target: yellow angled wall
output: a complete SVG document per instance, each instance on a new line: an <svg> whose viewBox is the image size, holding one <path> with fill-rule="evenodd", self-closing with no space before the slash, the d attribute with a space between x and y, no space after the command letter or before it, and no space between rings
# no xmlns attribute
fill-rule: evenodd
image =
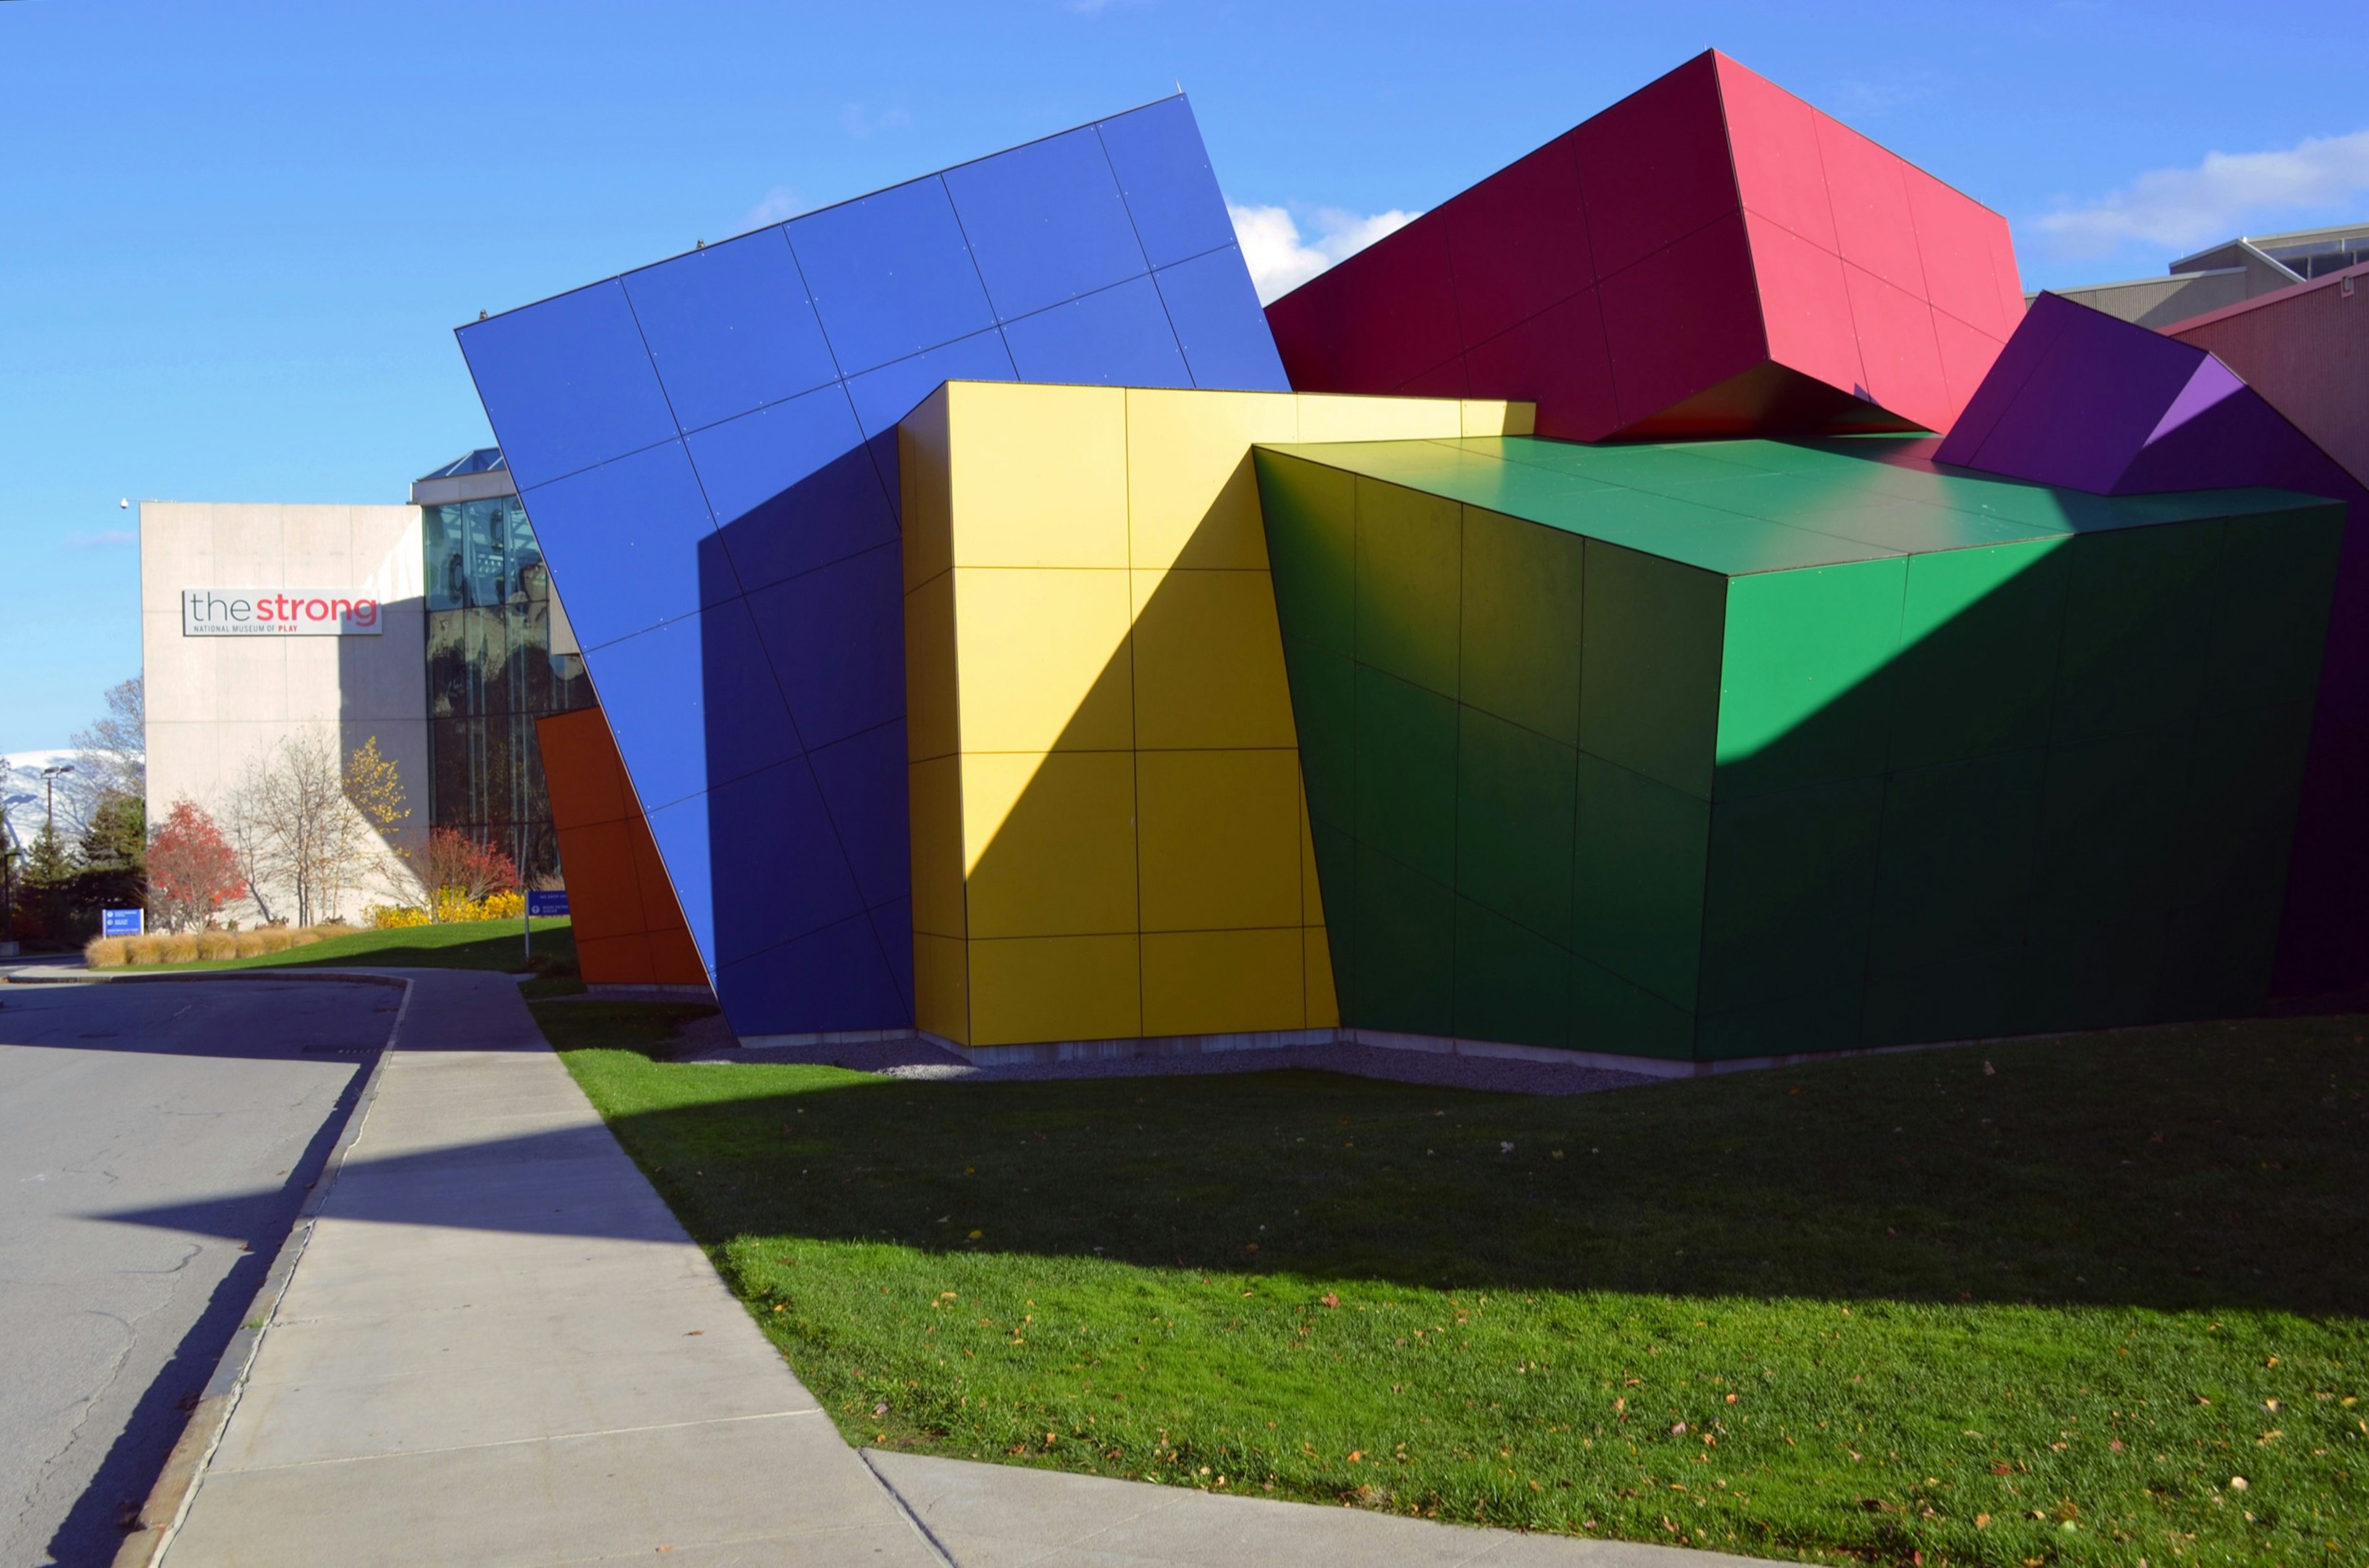
<svg viewBox="0 0 2369 1568"><path fill-rule="evenodd" d="M1527 433L1528 406L1488 402L959 383L944 385L900 427L917 1008L921 1029L966 1046L1288 1030L1338 1023L1251 451L1252 444Z"/></svg>

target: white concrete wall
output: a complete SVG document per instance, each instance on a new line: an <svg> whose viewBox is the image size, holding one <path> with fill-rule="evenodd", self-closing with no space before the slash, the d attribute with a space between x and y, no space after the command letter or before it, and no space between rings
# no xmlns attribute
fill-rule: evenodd
<svg viewBox="0 0 2369 1568"><path fill-rule="evenodd" d="M140 508L143 651L147 699L148 813L154 824L184 797L218 815L247 766L291 735L318 734L343 758L373 736L397 766L412 812L406 830L425 834L429 794L422 578L422 514L417 507L146 502ZM189 588L330 589L374 595L383 605L384 629L378 636L184 636L180 593ZM401 887L386 882L349 897L340 913L355 919L364 904L405 895ZM258 911L250 904L226 913L252 921Z"/></svg>

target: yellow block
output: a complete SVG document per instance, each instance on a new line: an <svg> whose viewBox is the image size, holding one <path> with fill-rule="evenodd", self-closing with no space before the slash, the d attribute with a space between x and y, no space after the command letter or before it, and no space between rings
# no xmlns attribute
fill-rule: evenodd
<svg viewBox="0 0 2369 1568"><path fill-rule="evenodd" d="M956 635L952 679L959 684L960 744L966 752L1127 749L1134 741L1128 639L1131 612L1129 575L1123 569L958 568L953 573ZM926 680L909 671L909 693L924 688Z"/></svg>
<svg viewBox="0 0 2369 1568"><path fill-rule="evenodd" d="M1301 923L1299 792L1296 751L1146 751L1138 755L1142 929L1148 932L1297 926Z"/></svg>
<svg viewBox="0 0 2369 1568"><path fill-rule="evenodd" d="M955 574L947 569L909 589L904 601L906 665L908 675L907 732L909 761L955 755L960 747L958 669L955 613Z"/></svg>
<svg viewBox="0 0 2369 1568"><path fill-rule="evenodd" d="M1139 569L1173 567L1265 568L1268 565L1259 498L1249 450L1253 442L1285 443L1299 440L1298 399L1293 395L1155 390L1127 391L1128 511L1132 566Z"/></svg>
<svg viewBox="0 0 2369 1568"><path fill-rule="evenodd" d="M1134 1037L1141 1034L1139 938L1132 935L985 940L970 943L971 1046Z"/></svg>
<svg viewBox="0 0 2369 1568"><path fill-rule="evenodd" d="M1409 399L1299 394L1300 442L1458 438L1462 434L1463 415L1460 401L1448 399Z"/></svg>
<svg viewBox="0 0 2369 1568"><path fill-rule="evenodd" d="M916 1021L919 1029L964 1046L970 1043L967 966L970 944L963 941L917 931L914 944Z"/></svg>
<svg viewBox="0 0 2369 1568"><path fill-rule="evenodd" d="M958 940L967 934L965 889L967 866L962 836L961 760L954 755L917 762L909 768L909 814L913 923L915 930Z"/></svg>
<svg viewBox="0 0 2369 1568"><path fill-rule="evenodd" d="M1135 755L1120 752L973 753L961 759L967 932L973 938L1128 933L1138 930Z"/></svg>
<svg viewBox="0 0 2369 1568"><path fill-rule="evenodd" d="M1264 1032L1303 1027L1305 1011L1300 931L1297 927L1269 930L1239 930L1145 934L1141 941L1143 1034L1150 1036Z"/></svg>
<svg viewBox="0 0 2369 1568"><path fill-rule="evenodd" d="M904 584L909 589L944 572L953 565L949 412L950 386L943 385L898 424L898 455Z"/></svg>
<svg viewBox="0 0 2369 1568"><path fill-rule="evenodd" d="M954 383L944 389L950 401L951 509L955 566L1124 567L1127 566L1127 394L1120 388Z"/></svg>
<svg viewBox="0 0 2369 1568"><path fill-rule="evenodd" d="M1527 436L1534 433L1535 405L1530 403L1478 400L1465 400L1460 406L1462 435L1476 437L1503 436Z"/></svg>
<svg viewBox="0 0 2369 1568"><path fill-rule="evenodd" d="M1295 748L1296 738L1271 578L1265 571L1181 569L1131 574L1135 609L1132 638L1135 744L1143 749L1268 747Z"/></svg>
<svg viewBox="0 0 2369 1568"><path fill-rule="evenodd" d="M918 1012L933 1033L972 1045L1299 1028L1338 1019L1251 451L1253 444L1519 434L1531 429L1529 406L1490 402L953 383L940 389L900 426Z"/></svg>

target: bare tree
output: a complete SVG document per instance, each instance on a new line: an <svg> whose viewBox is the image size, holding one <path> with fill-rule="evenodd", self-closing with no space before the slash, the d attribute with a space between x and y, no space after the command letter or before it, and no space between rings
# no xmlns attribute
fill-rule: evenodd
<svg viewBox="0 0 2369 1568"><path fill-rule="evenodd" d="M105 695L107 714L72 738L77 771L94 799L112 795L144 801L146 778L145 762L144 679L137 675L109 689Z"/></svg>
<svg viewBox="0 0 2369 1568"><path fill-rule="evenodd" d="M383 850L377 836L348 798L346 773L330 743L320 736L293 736L251 767L233 793L225 814L241 868L267 919L273 918L262 889L269 887L290 901L297 924L307 925L338 914L343 894L358 887L378 865Z"/></svg>

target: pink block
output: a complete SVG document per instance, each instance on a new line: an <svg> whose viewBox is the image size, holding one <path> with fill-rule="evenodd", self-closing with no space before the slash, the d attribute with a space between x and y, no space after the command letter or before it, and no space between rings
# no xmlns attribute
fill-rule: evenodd
<svg viewBox="0 0 2369 1568"><path fill-rule="evenodd" d="M1847 390L1867 384L1841 259L1835 254L1757 214L1747 211L1746 226L1766 321L1769 356L1778 363Z"/></svg>
<svg viewBox="0 0 2369 1568"><path fill-rule="evenodd" d="M1740 206L1711 54L1706 52L1580 125L1570 135L1590 227L1598 279L1608 278Z"/></svg>
<svg viewBox="0 0 2369 1568"><path fill-rule="evenodd" d="M1609 438L1620 426L1596 291L1588 290L1470 351L1465 360L1471 397L1516 397L1538 404L1537 434L1556 439L1590 441Z"/></svg>
<svg viewBox="0 0 2369 1568"><path fill-rule="evenodd" d="M1903 169L1928 299L1934 307L2001 344L2012 331L2014 317L2003 310L1996 269L2002 255L2011 274L2014 263L2004 221L1923 171L1905 165Z"/></svg>
<svg viewBox="0 0 2369 1568"><path fill-rule="evenodd" d="M1768 359L1768 347L1740 211L1681 240L1649 259L1606 280L1600 287L1607 338L1623 431Z"/></svg>
<svg viewBox="0 0 2369 1568"><path fill-rule="evenodd" d="M1834 217L1819 148L1818 113L1805 102L1722 55L1716 60L1737 182L1745 209L1820 247L1838 254Z"/></svg>
<svg viewBox="0 0 2369 1568"><path fill-rule="evenodd" d="M1861 358L1868 378L1866 395L1871 401L1929 429L1946 430L1963 404L1953 398L1943 371L1929 305L1921 298L1846 261L1845 271Z"/></svg>
<svg viewBox="0 0 2369 1568"><path fill-rule="evenodd" d="M1448 202L1442 209L1462 332L1466 342L1484 341L1591 285L1595 277L1588 229L1569 136L1536 151Z"/></svg>
<svg viewBox="0 0 2369 1568"><path fill-rule="evenodd" d="M1842 258L1909 294L1924 297L1928 285L1923 270L1901 160L1865 137L1833 120L1822 120L1817 131Z"/></svg>

